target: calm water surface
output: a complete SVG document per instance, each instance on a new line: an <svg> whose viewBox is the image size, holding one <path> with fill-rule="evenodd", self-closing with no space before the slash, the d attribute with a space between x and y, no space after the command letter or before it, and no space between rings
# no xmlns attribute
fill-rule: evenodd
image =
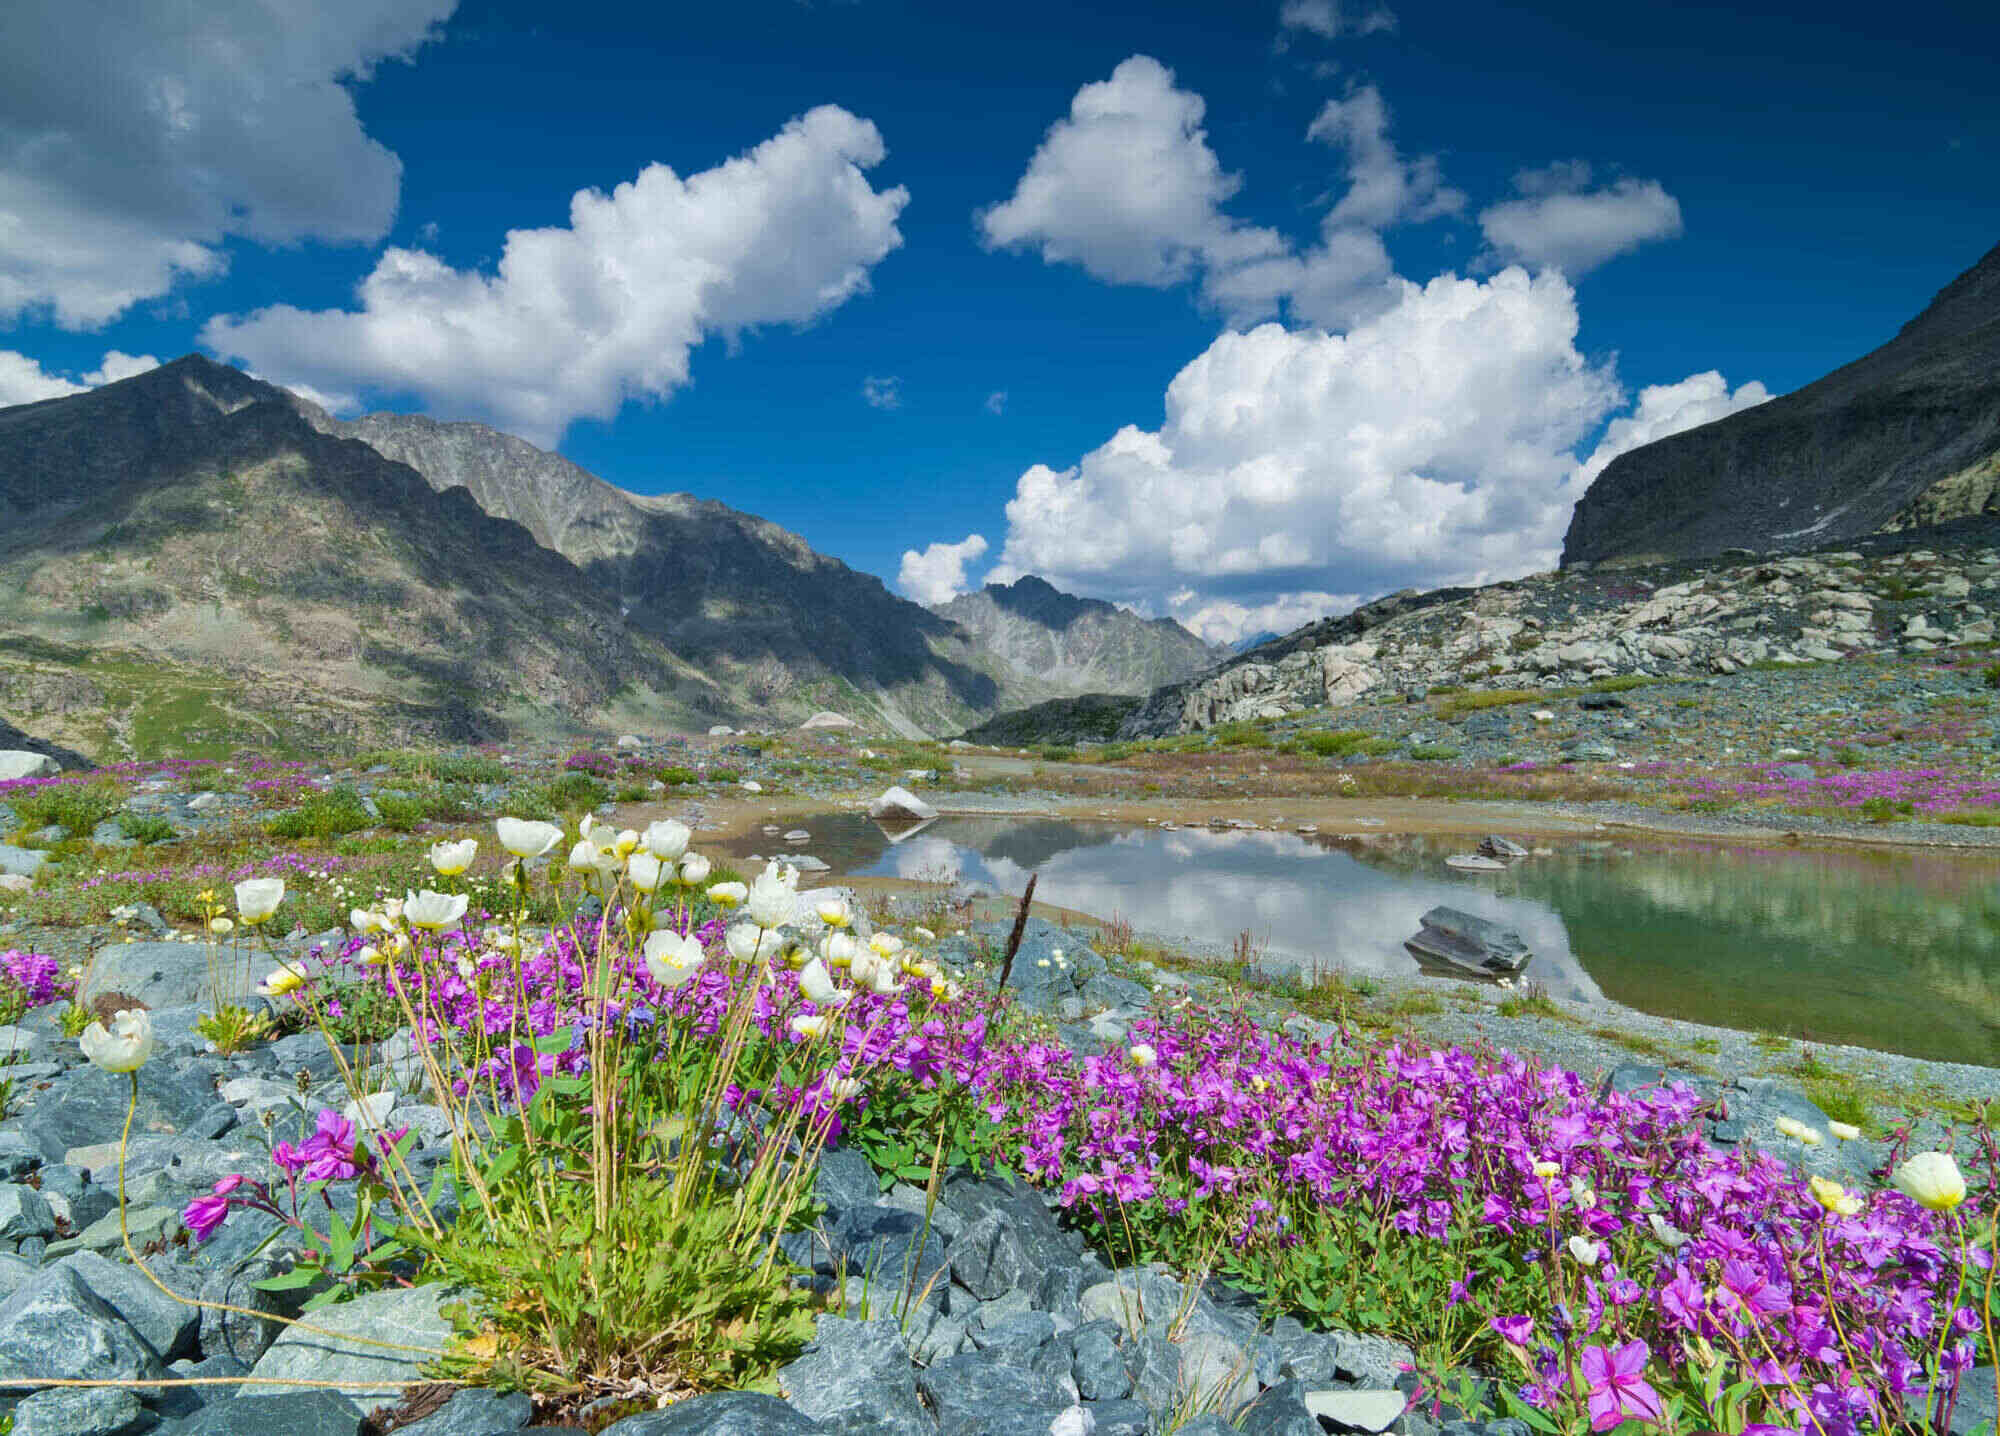
<svg viewBox="0 0 2000 1436"><path fill-rule="evenodd" d="M1781 850L1626 841L1615 844L1557 840L1555 856L1528 859L1497 876L1461 875L1443 866L1448 854L1470 851L1478 835L1449 839L1307 836L1271 832L1135 829L1112 824L1030 818L944 818L896 844L864 816L833 813L801 824L814 835L806 848L844 874L935 878L951 873L1018 895L1032 870L1041 873L1036 899L1103 917L1123 913L1143 929L1227 945L1246 928L1271 962L1405 976L1419 971L1402 946L1428 908L1446 903L1518 930L1536 953L1523 976L1571 998L1615 1001L1658 1015L1982 1065L2000 1065L2000 866L1991 859L1915 853ZM754 836L741 851L776 851L775 839Z"/></svg>

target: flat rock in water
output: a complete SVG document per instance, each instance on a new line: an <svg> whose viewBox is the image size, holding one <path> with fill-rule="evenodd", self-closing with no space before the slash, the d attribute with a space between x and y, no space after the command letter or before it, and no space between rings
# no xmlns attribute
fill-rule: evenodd
<svg viewBox="0 0 2000 1436"><path fill-rule="evenodd" d="M1404 943L1406 948L1418 961L1464 971L1494 973L1513 973L1524 967L1533 954L1519 934L1487 920L1451 907L1439 906L1422 915L1420 931Z"/></svg>
<svg viewBox="0 0 2000 1436"><path fill-rule="evenodd" d="M1483 872L1488 873L1506 871L1508 865L1493 858L1472 854L1460 854L1447 857L1445 861L1448 867L1460 871Z"/></svg>

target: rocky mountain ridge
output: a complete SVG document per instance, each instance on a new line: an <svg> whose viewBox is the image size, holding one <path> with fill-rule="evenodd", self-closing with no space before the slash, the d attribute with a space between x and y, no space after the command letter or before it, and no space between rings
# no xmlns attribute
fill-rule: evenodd
<svg viewBox="0 0 2000 1436"><path fill-rule="evenodd" d="M935 613L961 626L1023 684L1038 684L1075 693L1142 694L1202 671L1227 656L1228 649L1208 644L1170 618L1147 619L1102 600L1077 598L1030 574L1008 585L991 584L933 607Z"/></svg>
<svg viewBox="0 0 2000 1436"><path fill-rule="evenodd" d="M1196 732L1227 722L1281 718L1314 709L1335 709L1385 693L1455 685L1474 691L1556 689L1621 677L1660 678L1734 672L1751 666L1835 663L1858 653L1911 652L1994 640L2000 605L2000 522L1974 519L1923 534L1878 537L1848 549L1614 569L1556 571L1479 588L1393 595L1342 617L1319 622L1194 679L1159 689L1123 719L1115 736L1130 739Z"/></svg>
<svg viewBox="0 0 2000 1436"><path fill-rule="evenodd" d="M1645 445L1615 458L1577 503L1565 540L1562 563L1695 557L1738 545L1766 551L1798 551L2000 510L2000 245L1946 287L1888 343L1806 387L1720 420Z"/></svg>

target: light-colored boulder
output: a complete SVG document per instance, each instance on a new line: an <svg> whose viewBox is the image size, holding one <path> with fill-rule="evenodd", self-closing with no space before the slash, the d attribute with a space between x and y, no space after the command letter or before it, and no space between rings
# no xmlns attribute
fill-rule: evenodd
<svg viewBox="0 0 2000 1436"><path fill-rule="evenodd" d="M43 754L25 750L0 750L0 782L14 781L19 779L53 777L60 773L60 767L53 759Z"/></svg>
<svg viewBox="0 0 2000 1436"><path fill-rule="evenodd" d="M928 822L939 816L937 809L901 786L892 786L871 802L867 814L878 821L899 822Z"/></svg>
<svg viewBox="0 0 2000 1436"><path fill-rule="evenodd" d="M440 1352L452 1328L438 1308L450 1300L465 1300L464 1292L453 1292L438 1284L409 1288L388 1288L316 1310L307 1320L331 1335L287 1327L252 1369L258 1379L353 1382L357 1385L340 1393L363 1416L403 1395L400 1383L415 1381L427 1358L423 1350L399 1351L361 1341L386 1342ZM283 1393L283 1385L262 1385L249 1389L259 1395ZM360 1385L372 1381L383 1383L372 1388Z"/></svg>

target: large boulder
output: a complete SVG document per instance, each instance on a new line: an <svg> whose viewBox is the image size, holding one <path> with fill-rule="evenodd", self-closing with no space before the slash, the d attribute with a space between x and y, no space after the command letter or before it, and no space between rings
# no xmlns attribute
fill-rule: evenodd
<svg viewBox="0 0 2000 1436"><path fill-rule="evenodd" d="M64 1379L137 1381L161 1379L166 1373L158 1353L132 1325L91 1288L76 1271L63 1265L46 1268L0 1304L0 1380ZM10 1394L24 1394L19 1387Z"/></svg>
<svg viewBox="0 0 2000 1436"><path fill-rule="evenodd" d="M253 1368L252 1375L259 1379L352 1382L341 1394L360 1416L401 1398L401 1384L418 1380L427 1352L440 1353L452 1328L439 1308L464 1294L428 1284L417 1288L389 1288L317 1310L302 1319L320 1331L288 1326ZM389 1342L418 1350L396 1350L365 1342ZM255 1392L283 1389L262 1385ZM261 1399L247 1395L238 1401Z"/></svg>
<svg viewBox="0 0 2000 1436"><path fill-rule="evenodd" d="M8 782L22 779L54 777L62 770L54 758L42 753L18 749L0 750L0 782Z"/></svg>
<svg viewBox="0 0 2000 1436"><path fill-rule="evenodd" d="M854 729L860 727L854 720L836 712L823 710L814 714L798 726L803 730Z"/></svg>
<svg viewBox="0 0 2000 1436"><path fill-rule="evenodd" d="M779 1387L792 1406L808 1417L855 1436L928 1436L934 1428L919 1399L908 1351L898 1321L857 1321L825 1316L818 1322L815 1337L801 1357L778 1372Z"/></svg>
<svg viewBox="0 0 2000 1436"><path fill-rule="evenodd" d="M1529 961L1533 953L1518 933L1475 915L1441 905L1422 915L1420 931L1405 942L1405 947L1420 963L1479 973L1506 974L1516 972Z"/></svg>
<svg viewBox="0 0 2000 1436"><path fill-rule="evenodd" d="M100 949L82 985L80 1000L86 1003L102 992L119 992L139 999L150 1009L193 1006L212 1011L211 966L222 989L222 1000L253 1008L262 1006L254 989L272 967L270 960L249 950L222 946L211 956L207 943L134 942L113 944Z"/></svg>
<svg viewBox="0 0 2000 1436"><path fill-rule="evenodd" d="M868 808L868 815L877 821L892 824L926 823L940 816L937 809L901 786L892 786L871 802Z"/></svg>

